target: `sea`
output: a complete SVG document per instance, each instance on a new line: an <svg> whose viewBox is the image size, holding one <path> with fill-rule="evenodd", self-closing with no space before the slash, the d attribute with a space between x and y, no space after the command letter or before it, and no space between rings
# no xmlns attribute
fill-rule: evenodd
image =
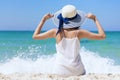
<svg viewBox="0 0 120 80"><path fill-rule="evenodd" d="M55 39L51 38L52 39L40 40L35 40L32 38L33 32L34 31L0 31L0 73L6 74L17 73L44 73L51 74L53 69L54 69L54 64L56 53L56 44ZM120 31L106 31L106 39L102 40L97 40L81 39L80 42L80 53L82 61L86 70L86 73L120 73ZM95 33L97 32L95 31L94 31ZM43 30L42 32L44 32Z"/></svg>

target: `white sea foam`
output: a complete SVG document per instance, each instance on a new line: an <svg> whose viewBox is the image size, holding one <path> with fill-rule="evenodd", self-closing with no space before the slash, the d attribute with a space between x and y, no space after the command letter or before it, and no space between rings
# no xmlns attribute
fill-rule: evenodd
<svg viewBox="0 0 120 80"><path fill-rule="evenodd" d="M52 72L54 68L55 55L51 55L53 56L42 56L35 60L35 61L23 59L19 58L19 55L18 57L14 57L14 58L4 63L0 63L0 73L8 74L17 72L22 73L48 73L48 74L52 73ZM84 65L87 73L120 73L120 65L116 65L114 64L114 60L113 60L109 58L105 58L98 55L97 53L93 52L92 52L88 50L83 47L82 47L80 51L80 54Z"/></svg>
<svg viewBox="0 0 120 80"><path fill-rule="evenodd" d="M90 52L92 51L87 50L83 47L81 50L81 57L83 62L85 66L85 68L88 74L89 73L120 73L120 65L115 65L115 61L112 59L106 57L102 57L96 53L94 52Z"/></svg>

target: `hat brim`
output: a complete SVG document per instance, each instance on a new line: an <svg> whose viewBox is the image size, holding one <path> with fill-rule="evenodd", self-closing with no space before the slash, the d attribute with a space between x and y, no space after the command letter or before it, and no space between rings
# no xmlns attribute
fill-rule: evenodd
<svg viewBox="0 0 120 80"><path fill-rule="evenodd" d="M86 15L83 11L77 10L77 12L78 16L74 19L70 21L69 20L69 24L63 24L63 28L70 28L79 27L84 23L86 19ZM58 28L59 24L59 19L57 17L61 12L61 10L57 11L54 15L53 20L53 22Z"/></svg>

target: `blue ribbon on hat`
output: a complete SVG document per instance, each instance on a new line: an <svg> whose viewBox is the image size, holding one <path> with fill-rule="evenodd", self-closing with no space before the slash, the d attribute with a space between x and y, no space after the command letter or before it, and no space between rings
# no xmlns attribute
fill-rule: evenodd
<svg viewBox="0 0 120 80"><path fill-rule="evenodd" d="M63 27L63 23L68 24L70 20L72 20L76 18L78 14L77 13L74 17L70 18L64 18L63 19L62 14L60 14L56 17L59 19L59 25L58 30L56 34L56 35L60 32Z"/></svg>

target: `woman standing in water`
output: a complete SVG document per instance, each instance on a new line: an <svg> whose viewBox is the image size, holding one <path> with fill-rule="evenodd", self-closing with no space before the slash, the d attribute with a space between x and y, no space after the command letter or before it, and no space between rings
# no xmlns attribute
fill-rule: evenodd
<svg viewBox="0 0 120 80"><path fill-rule="evenodd" d="M80 49L80 40L83 38L93 39L97 40L101 40L105 38L105 34L103 29L98 20L96 16L91 13L90 13L85 16L85 14L78 10L76 10L75 6L71 5L66 5L59 11L53 15L51 14L47 14L42 18L33 35L33 38L39 40L50 38L55 38L56 40L56 51L57 51L55 63L56 63L54 69L55 70L54 73L63 76L72 76L85 74L85 71L84 66L81 60L79 51ZM85 19L86 18L93 20L97 27L98 31L98 33L94 33L86 30L80 29L79 28L83 23ZM58 27L58 29L52 29L47 31L43 33L41 33L41 30L45 22L52 17L55 23Z"/></svg>

